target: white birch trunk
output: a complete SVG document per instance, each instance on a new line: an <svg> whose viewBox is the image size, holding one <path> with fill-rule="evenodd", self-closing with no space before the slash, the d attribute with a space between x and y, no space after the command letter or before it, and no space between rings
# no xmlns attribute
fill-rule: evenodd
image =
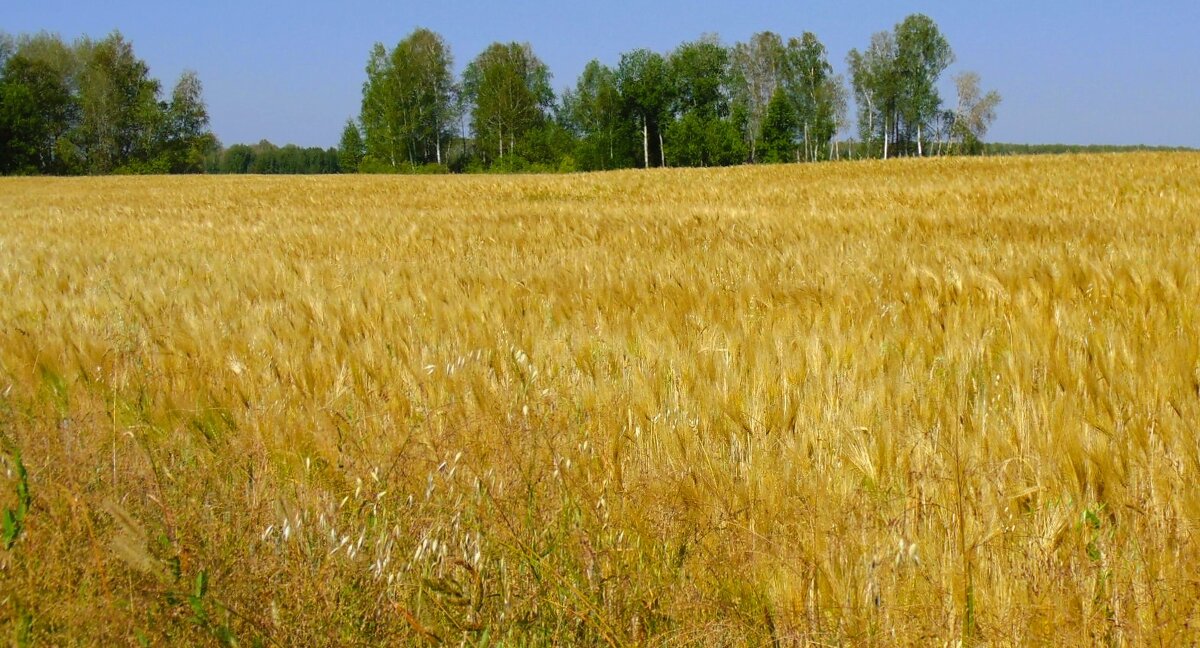
<svg viewBox="0 0 1200 648"><path fill-rule="evenodd" d="M644 167L648 169L649 167L649 159L648 136L648 123L645 117L643 115L643 134L644 156Z"/></svg>
<svg viewBox="0 0 1200 648"><path fill-rule="evenodd" d="M809 125L806 120L804 123L804 148L806 161L811 161L813 156L812 155L809 133Z"/></svg>

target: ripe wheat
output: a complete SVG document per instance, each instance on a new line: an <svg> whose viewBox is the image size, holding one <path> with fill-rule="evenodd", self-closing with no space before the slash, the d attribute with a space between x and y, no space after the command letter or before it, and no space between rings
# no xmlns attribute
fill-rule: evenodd
<svg viewBox="0 0 1200 648"><path fill-rule="evenodd" d="M821 645L986 643L996 645L1191 644L1200 625L1200 453L1200 155L1131 155L914 161L518 177L226 177L3 179L0 197L0 510L18 506L18 451L31 498L12 548L0 550L0 620L16 637L47 644L226 641L283 645L419 643Z"/></svg>

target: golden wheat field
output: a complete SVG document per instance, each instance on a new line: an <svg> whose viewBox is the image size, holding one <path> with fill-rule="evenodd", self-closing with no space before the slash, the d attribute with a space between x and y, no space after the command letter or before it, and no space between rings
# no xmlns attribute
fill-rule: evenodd
<svg viewBox="0 0 1200 648"><path fill-rule="evenodd" d="M1191 645L1200 631L1200 154L1125 155L872 162L525 177L220 177L0 180L0 617L5 639L19 645L785 645Z"/></svg>

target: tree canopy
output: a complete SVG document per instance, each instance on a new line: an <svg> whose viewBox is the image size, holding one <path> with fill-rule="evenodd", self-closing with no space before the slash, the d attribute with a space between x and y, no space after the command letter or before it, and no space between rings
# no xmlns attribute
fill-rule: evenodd
<svg viewBox="0 0 1200 648"><path fill-rule="evenodd" d="M245 174L327 174L341 172L340 152L335 148L303 147L292 144L278 146L265 139L255 144L235 144L210 154L206 162L206 171L210 173Z"/></svg>
<svg viewBox="0 0 1200 648"><path fill-rule="evenodd" d="M98 42L84 37L70 44L49 33L3 39L0 74L0 172L53 174L112 173L190 173L203 171L205 157L215 145L198 75L186 70L164 101L161 83L149 75L149 66L134 53L132 44L116 31Z"/></svg>
<svg viewBox="0 0 1200 648"><path fill-rule="evenodd" d="M531 157L534 147L527 136L547 123L554 99L549 68L535 55L529 43L492 43L469 64L463 74L463 94L467 103L471 105L471 122L475 138L475 151L485 162L501 161L507 156Z"/></svg>
<svg viewBox="0 0 1200 648"><path fill-rule="evenodd" d="M416 28L390 48L378 42L368 50L359 112L343 126L337 150L273 145L266 141L223 148L211 131L201 80L195 72L185 71L168 92L119 31L97 41L85 37L70 43L46 33L13 37L0 33L0 174L190 173L195 172L340 172L561 171L670 166L707 166L762 162L810 162L844 157L970 154L985 152L983 140L1001 102L998 92L981 90L978 74L964 71L954 78L958 104L947 107L940 93L942 76L956 58L947 38L929 16L914 13L846 55L847 79L835 73L826 47L812 31L788 37L767 30L730 45L710 33L663 53L639 47L622 53L610 63L592 59L574 82L556 95L550 70L527 42L492 42L456 75L450 44L432 29ZM851 102L856 108L857 132L851 132Z"/></svg>
<svg viewBox="0 0 1200 648"><path fill-rule="evenodd" d="M379 42L374 45L366 67L367 79L364 84L361 116L362 134L368 164L376 166L383 165L398 171L403 164L411 170L426 164L443 164L444 144L452 136L457 106L455 100L457 90L452 71L453 60L449 47L441 36L427 29L418 28L398 43L390 52Z"/></svg>
<svg viewBox="0 0 1200 648"><path fill-rule="evenodd" d="M936 86L940 76L955 59L951 47L931 18L921 14L915 14L907 17L890 32L876 32L867 51L851 50L847 59L859 112L859 130L863 141L878 143L883 158L899 153L923 155L925 140L938 117L942 102Z"/></svg>

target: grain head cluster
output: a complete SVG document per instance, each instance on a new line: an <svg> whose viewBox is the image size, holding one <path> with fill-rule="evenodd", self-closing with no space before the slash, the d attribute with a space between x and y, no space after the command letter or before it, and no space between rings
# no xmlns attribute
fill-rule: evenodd
<svg viewBox="0 0 1200 648"><path fill-rule="evenodd" d="M6 179L0 182L0 513L0 624L16 642L108 645L227 642L243 645L770 645L1188 645L1200 630L1200 157L1188 153L876 162L522 177L225 177Z"/></svg>

